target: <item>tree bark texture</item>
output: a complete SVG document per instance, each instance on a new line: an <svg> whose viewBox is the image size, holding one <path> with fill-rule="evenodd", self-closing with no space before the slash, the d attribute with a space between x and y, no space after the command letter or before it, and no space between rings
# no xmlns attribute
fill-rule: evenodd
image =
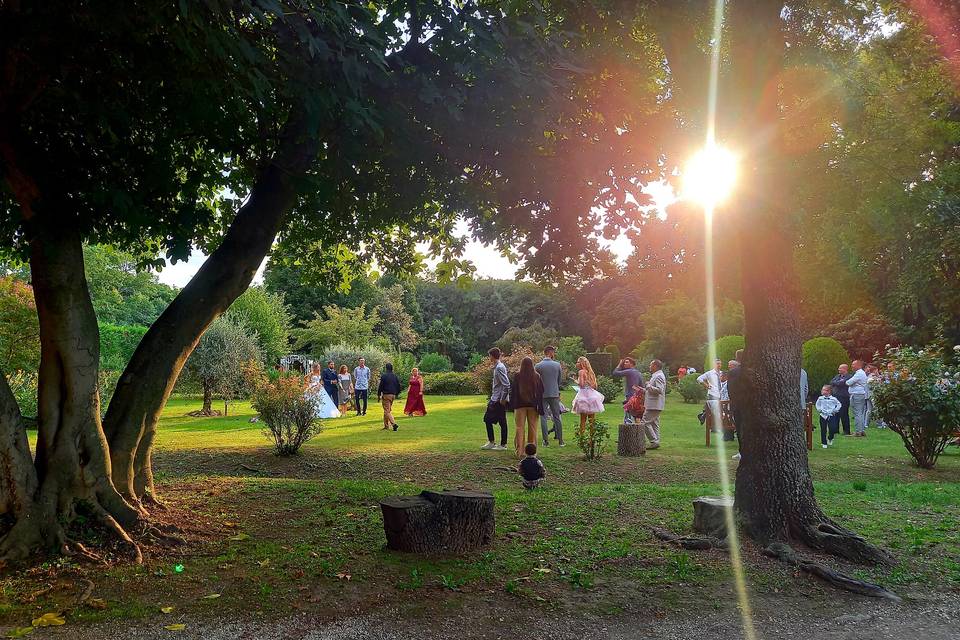
<svg viewBox="0 0 960 640"><path fill-rule="evenodd" d="M491 545L494 535L494 497L488 493L464 491L423 492L418 496L402 496L386 498L380 502L383 515L387 546L391 550L407 552L453 554L466 552Z"/></svg>
<svg viewBox="0 0 960 640"><path fill-rule="evenodd" d="M730 214L740 233L746 347L742 391L740 441L742 457L737 471L735 508L739 519L749 536L762 543L798 541L857 562L890 562L890 556L829 520L815 500L804 435L804 412L799 395L801 348L796 292L790 260L795 244L790 213L791 161L781 143L778 83L785 52L781 21L782 2L767 0L749 3L738 0L731 4L731 56L737 81L738 115L741 121L738 143L743 154L740 194Z"/></svg>
<svg viewBox="0 0 960 640"><path fill-rule="evenodd" d="M0 559L17 562L39 549L57 549L67 541L63 523L70 523L78 508L85 508L127 542L132 542L124 529L136 524L140 515L117 492L111 480L110 458L101 423L98 391L99 337L97 322L85 279L80 235L51 220L39 220L30 243L30 266L39 322L41 349L38 397L38 433L35 460L30 463L23 420L5 385L0 389L2 453L3 470L0 485L0 502L11 525L0 541Z"/></svg>
<svg viewBox="0 0 960 640"><path fill-rule="evenodd" d="M619 426L617 446L617 452L618 456L631 457L641 456L645 454L645 437L643 427L638 423L626 423Z"/></svg>
<svg viewBox="0 0 960 640"><path fill-rule="evenodd" d="M284 217L295 205L297 197L296 182L315 159L319 143L316 136L308 136L300 118L288 123L283 142L273 162L266 167L253 187L246 203L241 207L222 242L144 336L119 380L104 420L104 428L110 443L114 484L130 503L156 500L151 460L152 448L159 416L186 361L206 329L249 285L276 237Z"/></svg>

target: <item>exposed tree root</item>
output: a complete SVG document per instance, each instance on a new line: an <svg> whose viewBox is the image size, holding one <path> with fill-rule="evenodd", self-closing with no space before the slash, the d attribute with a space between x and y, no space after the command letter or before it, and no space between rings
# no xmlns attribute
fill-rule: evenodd
<svg viewBox="0 0 960 640"><path fill-rule="evenodd" d="M134 541L123 527L104 509L99 505L93 502L92 506L95 514L101 523L103 524L123 542L127 544L130 548L136 564L143 564L143 558L142 552L138 544Z"/></svg>
<svg viewBox="0 0 960 640"><path fill-rule="evenodd" d="M824 521L815 527L811 526L803 527L798 533L798 538L812 548L817 549L859 564L871 564L889 566L896 564L896 559L887 551L868 542L862 537L830 521Z"/></svg>
<svg viewBox="0 0 960 640"><path fill-rule="evenodd" d="M671 543L688 550L697 550L724 549L728 549L728 544L727 540L711 536L697 537L699 536L679 536L667 530L659 528L653 528L652 531L655 537L663 541Z"/></svg>
<svg viewBox="0 0 960 640"><path fill-rule="evenodd" d="M836 571L825 565L797 555L789 545L780 542L776 542L769 545L764 549L764 553L769 556L780 560L803 571L811 574L840 589L867 596L900 601L899 596L879 585L862 581Z"/></svg>
<svg viewBox="0 0 960 640"><path fill-rule="evenodd" d="M87 602L91 596L93 592L95 584L90 580L85 578L80 580L84 585L84 589L79 596L76 602L77 605L81 605Z"/></svg>
<svg viewBox="0 0 960 640"><path fill-rule="evenodd" d="M94 564L105 565L107 564L106 560L101 556L89 550L81 543L74 541L69 541L63 545L62 552L65 556L71 557L78 556Z"/></svg>
<svg viewBox="0 0 960 640"><path fill-rule="evenodd" d="M178 535L166 533L162 531L156 526L147 526L143 533L145 537L153 539L162 544L173 546L186 545L187 543L186 539Z"/></svg>
<svg viewBox="0 0 960 640"><path fill-rule="evenodd" d="M141 504L150 509L154 509L162 511L166 511L170 508L152 492L146 492L140 499Z"/></svg>
<svg viewBox="0 0 960 640"><path fill-rule="evenodd" d="M219 417L223 416L221 411L214 409L209 410L198 410L187 413L186 415L190 417Z"/></svg>
<svg viewBox="0 0 960 640"><path fill-rule="evenodd" d="M45 595L53 590L54 588L53 584L48 583L46 586L27 595L20 598L20 604L29 604L33 602L38 598Z"/></svg>

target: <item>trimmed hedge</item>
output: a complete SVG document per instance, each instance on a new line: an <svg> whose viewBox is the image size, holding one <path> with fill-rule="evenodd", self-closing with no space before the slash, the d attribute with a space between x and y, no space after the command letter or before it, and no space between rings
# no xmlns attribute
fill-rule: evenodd
<svg viewBox="0 0 960 640"><path fill-rule="evenodd" d="M590 363L596 375L599 376L603 375L608 376L611 374L614 368L613 355L606 352L585 353L585 356Z"/></svg>
<svg viewBox="0 0 960 640"><path fill-rule="evenodd" d="M707 395L707 389L702 385L696 381L697 375L687 375L678 381L678 390L685 403L700 403L705 402Z"/></svg>
<svg viewBox="0 0 960 640"><path fill-rule="evenodd" d="M807 371L809 388L811 395L818 396L822 386L828 383L836 374L839 365L850 361L849 355L842 345L833 338L825 337L817 337L809 340L802 345L802 366Z"/></svg>
<svg viewBox="0 0 960 640"><path fill-rule="evenodd" d="M723 367L726 370L728 361L735 359L736 350L745 348L745 341L743 336L739 335L728 335L715 340L716 353L716 357L722 361ZM713 363L710 358L708 348L705 357L704 371L710 371L713 367Z"/></svg>
<svg viewBox="0 0 960 640"><path fill-rule="evenodd" d="M107 371L122 371L126 366L147 330L147 327L136 325L117 325L105 323L99 325L100 339L100 368Z"/></svg>
<svg viewBox="0 0 960 640"><path fill-rule="evenodd" d="M423 394L428 395L479 395L481 391L477 383L477 378L469 372L441 372L423 374Z"/></svg>

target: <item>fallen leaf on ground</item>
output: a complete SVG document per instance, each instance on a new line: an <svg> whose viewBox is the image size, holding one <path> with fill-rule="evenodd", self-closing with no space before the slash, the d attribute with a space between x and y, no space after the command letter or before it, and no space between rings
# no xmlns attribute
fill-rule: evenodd
<svg viewBox="0 0 960 640"><path fill-rule="evenodd" d="M11 630L6 634L5 638L20 638L32 633L35 629L35 627L31 626L29 627L18 627Z"/></svg>
<svg viewBox="0 0 960 640"><path fill-rule="evenodd" d="M164 628L170 631L183 631L186 627L186 625L182 623L178 623L176 624L166 625Z"/></svg>
<svg viewBox="0 0 960 640"><path fill-rule="evenodd" d="M244 533L239 533L239 534L229 537L228 540L235 541L241 541L249 539L250 537L248 534Z"/></svg>
<svg viewBox="0 0 960 640"><path fill-rule="evenodd" d="M32 627L38 627L59 626L65 624L65 620L62 615L63 614L53 612L43 614L39 617L32 620Z"/></svg>
<svg viewBox="0 0 960 640"><path fill-rule="evenodd" d="M336 576L338 579L345 580L351 580L352 577L351 574L343 573L337 573Z"/></svg>
<svg viewBox="0 0 960 640"><path fill-rule="evenodd" d="M551 573L551 569L542 567L537 567L539 568L534 568L533 570L540 573Z"/></svg>
<svg viewBox="0 0 960 640"><path fill-rule="evenodd" d="M171 614L176 609L172 606L166 606L160 608L160 611L165 614Z"/></svg>
<svg viewBox="0 0 960 640"><path fill-rule="evenodd" d="M222 594L218 593L213 593L205 596L204 595L202 599L210 600L220 598Z"/></svg>
<svg viewBox="0 0 960 640"><path fill-rule="evenodd" d="M261 568L269 566L270 562L270 559L266 559L257 563Z"/></svg>

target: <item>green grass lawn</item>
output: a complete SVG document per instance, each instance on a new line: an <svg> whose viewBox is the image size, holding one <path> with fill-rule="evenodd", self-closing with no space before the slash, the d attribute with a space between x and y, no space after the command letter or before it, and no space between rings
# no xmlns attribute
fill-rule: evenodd
<svg viewBox="0 0 960 640"><path fill-rule="evenodd" d="M734 449L705 448L697 407L670 398L662 422L662 447L641 458L618 458L612 441L601 459L586 462L572 442L576 416L566 415L567 448L551 447L540 450L549 475L544 488L527 493L506 467L514 463L513 452L480 451L486 438L482 420L484 397L427 397L427 417L398 417L399 432L382 431L380 407L372 402L368 415L326 421L322 432L294 458L275 458L248 403L232 403L229 418L191 418L184 414L199 407L198 400L172 399L162 417L154 457L160 495L170 506L167 517L182 524L191 542L186 548L148 547L144 566L116 565L94 581L107 609L75 608L70 617L81 620L153 615L163 606L177 607L174 615L241 614L285 615L297 609L339 616L402 600L413 616L422 609L467 606L472 598L506 597L517 606L566 607L598 613L619 612L640 594L653 609L669 609L687 597L717 607L733 598L729 558L722 552L683 552L657 541L650 532L656 526L686 533L691 527L693 497L719 493L718 454L728 461ZM906 594L925 589L960 590L960 454L952 447L929 472L913 466L896 433L871 428L866 439L840 438L834 448L810 452L810 464L821 505L842 523L895 552L901 561L895 569L845 567ZM496 543L491 549L457 558L425 558L386 551L378 500L392 494L414 494L424 488L459 488L490 490L496 495ZM34 601L25 598L53 575L83 577L91 570L62 560L59 565L3 578L0 623L22 624L30 614L67 606L74 595L70 580ZM748 585L754 594L786 589L831 599L833 593L745 546ZM605 417L614 431L622 416L617 405L609 405Z"/></svg>

